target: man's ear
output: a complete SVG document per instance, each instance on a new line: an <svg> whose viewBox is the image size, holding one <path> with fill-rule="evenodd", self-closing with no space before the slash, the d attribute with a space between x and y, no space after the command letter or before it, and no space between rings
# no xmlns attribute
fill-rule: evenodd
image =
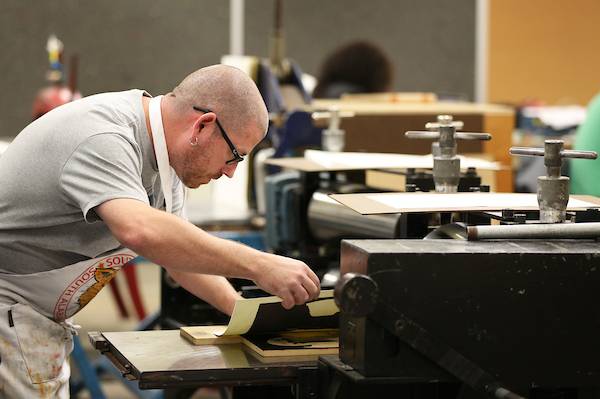
<svg viewBox="0 0 600 399"><path fill-rule="evenodd" d="M201 124L206 125L217 122L216 121L216 114L213 112L207 112L209 113L205 113L199 116L200 122Z"/></svg>
<svg viewBox="0 0 600 399"><path fill-rule="evenodd" d="M201 132L202 130L203 129L214 123L216 120L216 116L214 113L210 112L211 113L206 113L199 116L196 120L194 124L194 130Z"/></svg>

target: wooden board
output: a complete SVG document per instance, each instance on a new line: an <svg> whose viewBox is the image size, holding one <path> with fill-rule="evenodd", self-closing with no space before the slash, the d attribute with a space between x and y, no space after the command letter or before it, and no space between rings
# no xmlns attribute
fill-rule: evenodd
<svg viewBox="0 0 600 399"><path fill-rule="evenodd" d="M523 211L538 210L537 195L524 193L460 193L452 194L430 193L411 193L396 192L392 193L350 194L334 194L329 197L363 215L375 214L398 213L446 212L465 211L500 211L506 209L519 210ZM600 198L589 196L582 196L576 195L569 198L568 210L583 210L600 207Z"/></svg>
<svg viewBox="0 0 600 399"><path fill-rule="evenodd" d="M195 345L211 345L228 344L241 343L243 339L238 335L221 335L227 326L219 325L216 326L212 325L210 326L189 326L180 328L180 335L191 342Z"/></svg>

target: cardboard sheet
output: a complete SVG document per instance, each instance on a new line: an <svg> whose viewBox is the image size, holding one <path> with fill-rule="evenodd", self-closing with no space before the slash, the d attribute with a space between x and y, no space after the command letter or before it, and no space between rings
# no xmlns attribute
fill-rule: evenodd
<svg viewBox="0 0 600 399"><path fill-rule="evenodd" d="M281 299L277 297L269 297L246 299L241 299L236 302L230 322L227 326L193 326L180 328L180 335L195 345L211 345L241 343L263 356L287 356L294 355L301 356L319 354L333 354L338 352L338 322L337 315L339 311L333 300L333 290L326 290L321 292L319 299L286 311L281 305Z"/></svg>
<svg viewBox="0 0 600 399"><path fill-rule="evenodd" d="M386 153L331 152L312 150L306 150L304 157L269 159L265 162L268 164L306 172L333 171L377 169L405 169L409 168L422 169L433 169L433 159L431 155L392 154ZM481 170L491 170L496 171L502 169L499 163L487 161L482 159L470 157L459 156L461 160L461 169L465 170L469 167L475 167Z"/></svg>
<svg viewBox="0 0 600 399"><path fill-rule="evenodd" d="M330 197L361 214L410 213L444 211L500 211L505 209L522 210L538 210L537 194L521 193L458 193L452 194L430 193L407 193L397 192L395 193L358 194L334 194ZM571 196L568 205L568 210L582 210L600 207L600 198L589 196Z"/></svg>
<svg viewBox="0 0 600 399"><path fill-rule="evenodd" d="M237 335L225 336L221 335L227 327L222 325L210 325L206 326L189 326L180 328L180 335L196 345L212 345L229 344L242 343L241 336Z"/></svg>

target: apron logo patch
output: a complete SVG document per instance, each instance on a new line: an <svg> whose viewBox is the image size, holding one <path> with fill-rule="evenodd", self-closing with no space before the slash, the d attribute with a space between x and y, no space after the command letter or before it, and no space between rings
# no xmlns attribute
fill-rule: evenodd
<svg viewBox="0 0 600 399"><path fill-rule="evenodd" d="M115 277L118 270L115 269L99 268L95 271L94 275L96 282L86 289L81 295L78 300L78 304L80 309L82 308L93 299L101 289Z"/></svg>
<svg viewBox="0 0 600 399"><path fill-rule="evenodd" d="M116 274L118 270L135 257L129 254L116 254L98 259L69 284L57 301L53 314L55 320L60 321L64 320L72 315L85 306ZM73 311L68 308L74 303L78 307ZM73 298L77 298L76 302L73 302Z"/></svg>

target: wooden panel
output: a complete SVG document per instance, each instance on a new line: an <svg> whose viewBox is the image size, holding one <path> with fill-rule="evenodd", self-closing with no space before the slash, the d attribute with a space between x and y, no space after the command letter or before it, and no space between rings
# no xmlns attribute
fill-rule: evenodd
<svg viewBox="0 0 600 399"><path fill-rule="evenodd" d="M423 130L426 122L435 120L436 115L400 115L380 115L376 116L360 115L342 121L341 127L346 130L346 151L360 151L401 153L412 154L431 154L431 140L423 140L409 139L404 136L404 132L408 130ZM456 120L462 120L465 124L465 131L485 132L492 133L492 141L458 141L458 154L484 154L493 160L499 161L507 168L496 172L496 181L490 185L500 192L511 192L513 188L513 177L509 149L512 145L512 137L514 126L514 114L487 114L483 115L455 115Z"/></svg>
<svg viewBox="0 0 600 399"><path fill-rule="evenodd" d="M352 118L343 119L341 126L346 132L345 151L362 152L400 153L409 154L430 154L432 140L414 139L405 138L404 133L409 130L425 130L425 123L437 120L437 114L412 115L408 114L386 114L382 115L358 115ZM456 120L462 120L465 124L465 131L482 131L482 115L454 115ZM459 141L458 146L459 153L482 153L482 141Z"/></svg>
<svg viewBox="0 0 600 399"><path fill-rule="evenodd" d="M600 54L597 50L600 27L597 20L600 13L600 0L559 0L555 1L541 0L490 0L488 102L519 103L527 99L539 99L551 104L558 103L576 103L585 105L600 88Z"/></svg>
<svg viewBox="0 0 600 399"><path fill-rule="evenodd" d="M514 115L508 116L503 116L487 114L483 119L483 130L493 135L492 141L484 142L484 153L492 156L494 160L499 162L506 168L496 173L495 191L502 192L512 192L514 184L512 166L512 158L508 151L512 145L512 137L515 126L515 120Z"/></svg>

